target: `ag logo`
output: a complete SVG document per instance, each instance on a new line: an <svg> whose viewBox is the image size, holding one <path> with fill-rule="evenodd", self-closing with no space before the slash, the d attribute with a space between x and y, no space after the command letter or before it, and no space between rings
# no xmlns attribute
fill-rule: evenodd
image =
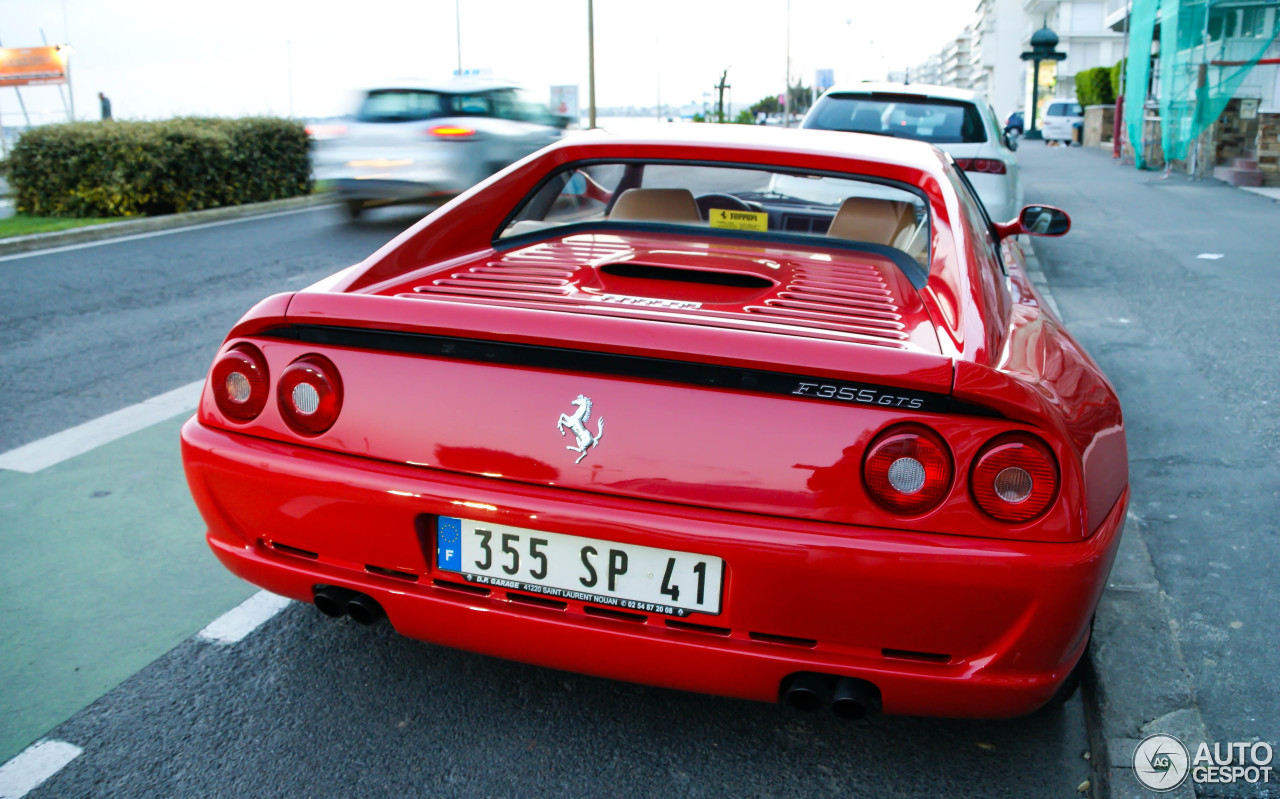
<svg viewBox="0 0 1280 799"><path fill-rule="evenodd" d="M1166 792L1177 788L1184 782L1188 774L1189 756L1187 749L1178 738L1170 735L1157 734L1149 736L1140 742L1134 753L1133 766L1136 777L1144 786L1156 792Z"/></svg>

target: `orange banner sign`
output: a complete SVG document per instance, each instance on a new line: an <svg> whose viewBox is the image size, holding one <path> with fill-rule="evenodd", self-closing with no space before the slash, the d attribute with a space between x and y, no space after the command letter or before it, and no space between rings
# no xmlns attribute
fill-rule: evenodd
<svg viewBox="0 0 1280 799"><path fill-rule="evenodd" d="M0 86L15 86L49 84L60 84L66 82L66 59L59 46L42 46L29 48L0 48Z"/></svg>

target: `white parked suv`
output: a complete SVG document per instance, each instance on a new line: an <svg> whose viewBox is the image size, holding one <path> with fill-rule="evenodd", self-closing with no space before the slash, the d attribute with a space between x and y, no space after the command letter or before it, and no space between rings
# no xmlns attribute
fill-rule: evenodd
<svg viewBox="0 0 1280 799"><path fill-rule="evenodd" d="M972 91L937 86L906 84L864 83L834 87L821 97L804 118L801 128L857 132L919 140L931 143L948 153L965 172L993 220L1002 223L1016 218L1023 205L1023 193L1014 145L1004 133L993 110L984 97Z"/></svg>
<svg viewBox="0 0 1280 799"><path fill-rule="evenodd" d="M1082 106L1078 103L1067 101L1053 101L1047 108L1040 123L1040 128L1044 139L1048 141L1056 140L1071 143L1076 139L1074 129L1077 124L1083 124L1084 119Z"/></svg>

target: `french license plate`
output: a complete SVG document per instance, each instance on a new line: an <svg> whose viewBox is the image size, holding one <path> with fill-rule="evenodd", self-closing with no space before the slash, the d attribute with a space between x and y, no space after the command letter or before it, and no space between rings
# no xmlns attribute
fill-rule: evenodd
<svg viewBox="0 0 1280 799"><path fill-rule="evenodd" d="M474 584L500 587L557 598L584 601L621 610L684 616L694 612L716 615L720 613L723 560L715 557L441 516L438 520L437 545L437 568L459 574Z"/></svg>

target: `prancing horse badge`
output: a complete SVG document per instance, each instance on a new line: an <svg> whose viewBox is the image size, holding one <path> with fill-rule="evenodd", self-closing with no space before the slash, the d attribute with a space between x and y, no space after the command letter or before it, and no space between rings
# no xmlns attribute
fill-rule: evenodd
<svg viewBox="0 0 1280 799"><path fill-rule="evenodd" d="M580 453L574 464L579 463L587 455L589 450L598 444L603 435L603 416L597 420L597 433L593 436L585 426L591 417L592 401L581 393L571 404L577 407L573 415L561 414L557 423L557 428L563 437L566 427L573 433L577 446L567 446L566 449Z"/></svg>

